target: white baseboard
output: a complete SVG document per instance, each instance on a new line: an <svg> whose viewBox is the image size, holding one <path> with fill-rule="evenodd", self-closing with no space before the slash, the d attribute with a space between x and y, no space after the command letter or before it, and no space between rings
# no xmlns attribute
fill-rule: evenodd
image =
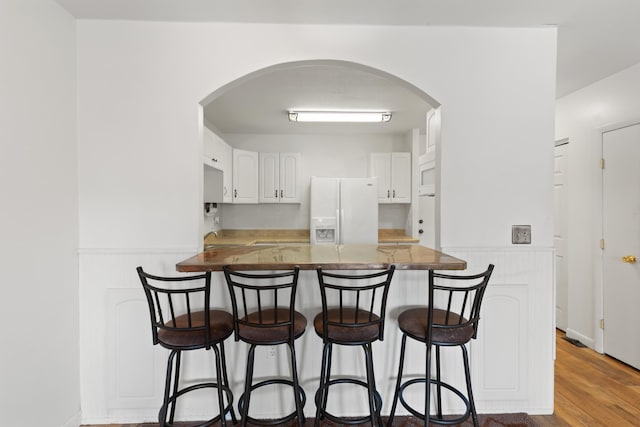
<svg viewBox="0 0 640 427"><path fill-rule="evenodd" d="M81 412L79 411L71 417L68 421L61 425L61 427L79 427L81 424Z"/></svg>
<svg viewBox="0 0 640 427"><path fill-rule="evenodd" d="M567 328L566 332L566 336L569 338L578 340L588 347L592 349L596 348L595 347L595 343L594 339L581 334L576 331L571 329L572 328Z"/></svg>

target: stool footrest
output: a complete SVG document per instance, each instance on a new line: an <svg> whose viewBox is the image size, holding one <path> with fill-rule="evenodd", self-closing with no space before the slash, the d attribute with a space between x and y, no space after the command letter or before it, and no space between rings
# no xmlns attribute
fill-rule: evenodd
<svg viewBox="0 0 640 427"><path fill-rule="evenodd" d="M285 423L293 419L297 416L297 412L294 408L293 412L280 418L274 419L257 419L249 416L247 412L246 417L246 421L252 424L268 426L272 426ZM278 384L294 387L293 381L284 379L269 379L271 380L266 380L253 384L250 389L250 393L261 387ZM238 409L241 415L245 413L245 407L246 397L244 393L238 398ZM306 400L306 395L302 387L298 387L298 391L300 398L301 406L304 407Z"/></svg>
<svg viewBox="0 0 640 427"><path fill-rule="evenodd" d="M216 383L210 382L206 383L195 384L181 389L169 397L166 407L161 407L159 414L159 421L162 425L161 417L168 412L171 405L175 405L178 398L192 391L199 390L205 388L216 388L220 387L225 394L227 399L228 404L225 408L220 408L220 414L202 423L191 425L188 427L208 427L220 421L223 416L232 411L233 394L229 387ZM165 426L171 427L179 425L184 427L184 422L182 421L176 424L165 421Z"/></svg>
<svg viewBox="0 0 640 427"><path fill-rule="evenodd" d="M469 400L458 389L447 383L430 378L429 383L443 388L448 390L454 394L462 401L465 406L465 411L462 415L451 418L454 416L448 416L445 418L441 415L436 415L430 414L430 422L434 424L443 425L457 425L462 423L471 416L471 406ZM426 383L426 378L417 378L405 382L401 385L398 391L398 398L403 407L407 410L414 416L421 419L425 418L424 410L423 412L418 411L406 402L403 395L405 388L418 383ZM432 397L435 394L431 393Z"/></svg>
<svg viewBox="0 0 640 427"><path fill-rule="evenodd" d="M368 384L364 381L351 378L341 378L332 380L317 390L315 396L315 403L321 418L326 418L333 422L346 425L353 425L367 423L371 421L371 415L358 418L346 417L340 417L332 414L322 407L320 400L321 398L321 391L326 390L327 393L330 386L338 384L352 384L364 387L368 389ZM382 399L377 389L374 393L374 400L377 413L380 411L382 404Z"/></svg>

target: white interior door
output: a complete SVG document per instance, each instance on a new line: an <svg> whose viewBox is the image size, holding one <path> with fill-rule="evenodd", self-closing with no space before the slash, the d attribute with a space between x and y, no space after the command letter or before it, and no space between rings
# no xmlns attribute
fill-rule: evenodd
<svg viewBox="0 0 640 427"><path fill-rule="evenodd" d="M567 257L567 187L566 183L567 169L568 140L564 140L556 143L554 159L554 196L555 200L554 209L554 239L556 263L556 328L566 331L568 323L568 280Z"/></svg>
<svg viewBox="0 0 640 427"><path fill-rule="evenodd" d="M603 156L605 163L603 171L603 230L604 234L603 283L604 335L604 352L628 364L640 369L640 334L637 329L640 322L640 313L638 306L640 299L640 264L632 260L630 256L640 257L640 124L603 133Z"/></svg>

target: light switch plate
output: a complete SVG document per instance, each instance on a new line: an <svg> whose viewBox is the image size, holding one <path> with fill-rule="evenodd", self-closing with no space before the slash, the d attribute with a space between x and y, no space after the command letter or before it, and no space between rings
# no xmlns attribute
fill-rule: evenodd
<svg viewBox="0 0 640 427"><path fill-rule="evenodd" d="M531 225L512 225L512 244L531 244Z"/></svg>

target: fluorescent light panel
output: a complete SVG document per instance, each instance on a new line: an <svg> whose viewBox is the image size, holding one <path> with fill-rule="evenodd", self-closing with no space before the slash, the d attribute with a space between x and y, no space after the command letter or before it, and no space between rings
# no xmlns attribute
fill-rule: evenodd
<svg viewBox="0 0 640 427"><path fill-rule="evenodd" d="M336 122L343 123L347 122L360 123L367 123L386 122L390 121L392 116L390 112L383 112L379 111L375 112L371 111L297 111L293 110L288 113L289 121L300 122Z"/></svg>

